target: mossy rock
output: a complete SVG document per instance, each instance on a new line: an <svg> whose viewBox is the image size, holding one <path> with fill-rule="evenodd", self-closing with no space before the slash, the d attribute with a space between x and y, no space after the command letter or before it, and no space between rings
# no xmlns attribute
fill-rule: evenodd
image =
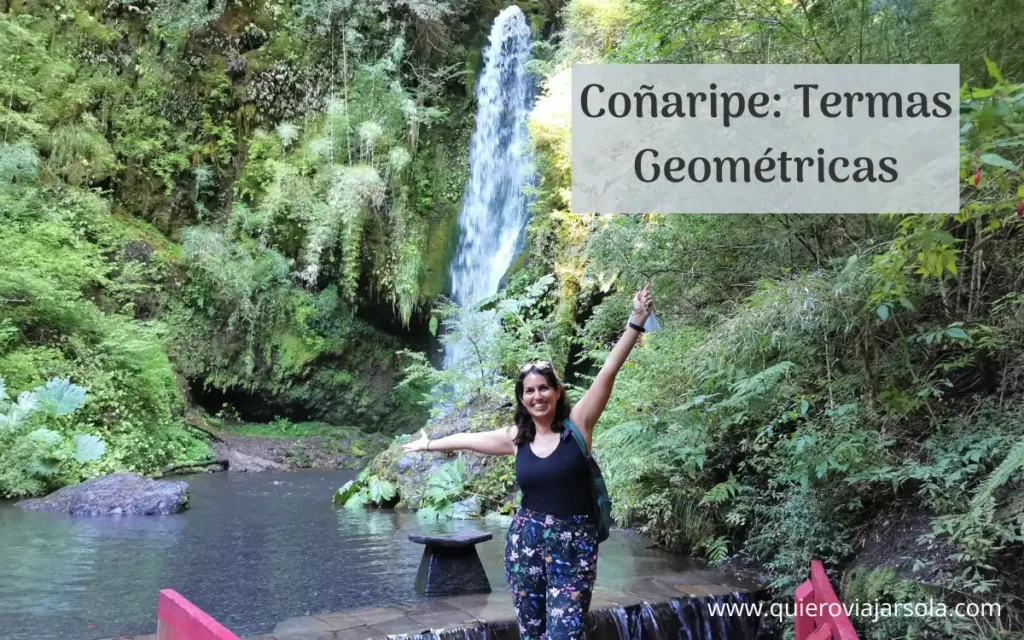
<svg viewBox="0 0 1024 640"><path fill-rule="evenodd" d="M369 473L394 484L398 489L401 499L397 506L401 508L419 509L421 503L422 493L431 475L444 464L460 455L465 463L465 480L467 486L474 486L479 478L487 476L492 469L509 463L506 457L488 456L465 451L447 454L427 452L407 453L403 450L404 442L396 441L369 464ZM500 399L476 399L467 406L432 424L428 424L425 428L430 438L434 439L457 433L469 433L491 430L512 424L513 413L510 403ZM494 503L492 499L485 495L485 503ZM409 437L418 437L418 432Z"/></svg>

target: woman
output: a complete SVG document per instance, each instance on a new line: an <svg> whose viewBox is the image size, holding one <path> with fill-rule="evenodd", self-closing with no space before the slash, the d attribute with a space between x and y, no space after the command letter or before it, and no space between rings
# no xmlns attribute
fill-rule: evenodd
<svg viewBox="0 0 1024 640"><path fill-rule="evenodd" d="M646 284L633 298L633 310L626 329L580 402L570 409L563 388L549 362L528 363L520 371L515 385L516 407L515 426L482 433L456 434L430 441L426 435L404 447L406 451L445 451L468 450L487 455L514 455L517 482L522 492L522 507L511 523L506 541L505 560L506 575L513 598L522 639L581 640L596 576L597 552L595 511L590 473L585 456L565 425L567 420L575 424L590 449L594 426L603 412L613 388L615 377L635 344L652 309L650 286Z"/></svg>

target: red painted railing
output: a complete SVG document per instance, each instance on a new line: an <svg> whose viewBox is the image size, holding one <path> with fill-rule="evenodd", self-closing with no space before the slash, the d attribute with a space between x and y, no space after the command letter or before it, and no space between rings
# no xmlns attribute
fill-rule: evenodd
<svg viewBox="0 0 1024 640"><path fill-rule="evenodd" d="M197 607L173 590L165 589L159 593L157 640L239 640L238 637Z"/></svg>
<svg viewBox="0 0 1024 640"><path fill-rule="evenodd" d="M796 607L795 624L795 640L859 640L857 635L825 572L821 561L813 560L811 564L811 577L796 589L794 595ZM166 588L159 593L157 640L240 640L237 636L175 591Z"/></svg>
<svg viewBox="0 0 1024 640"><path fill-rule="evenodd" d="M811 577L795 590L796 615L795 620L795 640L858 640L853 626L826 575L822 563L816 559L811 562Z"/></svg>

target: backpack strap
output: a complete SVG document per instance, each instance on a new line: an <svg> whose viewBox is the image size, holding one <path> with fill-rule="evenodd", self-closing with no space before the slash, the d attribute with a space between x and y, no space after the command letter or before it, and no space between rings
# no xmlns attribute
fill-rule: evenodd
<svg viewBox="0 0 1024 640"><path fill-rule="evenodd" d="M584 438L578 428L571 419L567 418L565 420L565 425L573 436L586 458L590 459L590 452L589 452Z"/></svg>

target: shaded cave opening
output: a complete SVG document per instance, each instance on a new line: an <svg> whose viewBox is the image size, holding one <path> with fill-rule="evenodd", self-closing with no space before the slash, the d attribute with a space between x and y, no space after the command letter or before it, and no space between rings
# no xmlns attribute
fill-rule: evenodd
<svg viewBox="0 0 1024 640"><path fill-rule="evenodd" d="M268 423L278 418L283 418L293 422L309 422L318 420L323 417L309 408L291 403L283 403L274 398L268 398L265 393L252 392L236 387L222 388L206 384L203 379L190 379L189 390L193 403L203 409L211 416L216 416L227 408L224 418L227 422Z"/></svg>

